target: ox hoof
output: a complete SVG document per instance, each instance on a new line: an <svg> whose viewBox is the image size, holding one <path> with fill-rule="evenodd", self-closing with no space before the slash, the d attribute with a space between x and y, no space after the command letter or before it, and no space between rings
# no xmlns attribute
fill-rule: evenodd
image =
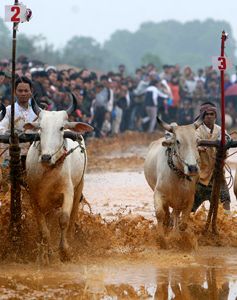
<svg viewBox="0 0 237 300"><path fill-rule="evenodd" d="M179 230L181 231L185 231L187 228L187 223L183 223L179 225Z"/></svg>
<svg viewBox="0 0 237 300"><path fill-rule="evenodd" d="M161 249L167 249L167 244L164 236L159 235L157 238L157 242Z"/></svg>
<svg viewBox="0 0 237 300"><path fill-rule="evenodd" d="M37 261L40 265L44 265L48 266L52 261L52 258L53 254L52 250L48 245L43 242L41 242L38 246L38 252Z"/></svg>
<svg viewBox="0 0 237 300"><path fill-rule="evenodd" d="M76 230L75 229L75 224L73 227L68 230L68 234L67 237L68 235L68 240L71 241L73 241L75 238L75 234Z"/></svg>
<svg viewBox="0 0 237 300"><path fill-rule="evenodd" d="M42 266L49 266L50 262L50 259L48 255L44 253L39 253L37 260L37 264L38 263Z"/></svg>
<svg viewBox="0 0 237 300"><path fill-rule="evenodd" d="M66 262L67 262L71 260L71 255L69 249L70 248L60 248L60 257L61 261Z"/></svg>

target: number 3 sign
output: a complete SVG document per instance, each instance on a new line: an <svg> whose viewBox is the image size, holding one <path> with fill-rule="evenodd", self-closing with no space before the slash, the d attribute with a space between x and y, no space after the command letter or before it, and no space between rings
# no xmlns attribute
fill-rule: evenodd
<svg viewBox="0 0 237 300"><path fill-rule="evenodd" d="M212 65L215 70L224 71L227 69L228 69L232 68L232 64L230 60L227 57L223 56L214 56L216 57L212 57Z"/></svg>
<svg viewBox="0 0 237 300"><path fill-rule="evenodd" d="M219 58L218 56L219 66L218 64L218 69L221 71L226 70L227 65L226 62L226 58L222 56L220 56Z"/></svg>
<svg viewBox="0 0 237 300"><path fill-rule="evenodd" d="M14 23L25 22L26 20L27 10L26 6L22 5L6 5L5 8L5 21L8 22L16 22Z"/></svg>

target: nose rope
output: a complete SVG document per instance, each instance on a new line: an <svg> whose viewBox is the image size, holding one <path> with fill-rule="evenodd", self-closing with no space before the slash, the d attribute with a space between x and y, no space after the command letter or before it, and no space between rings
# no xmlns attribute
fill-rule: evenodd
<svg viewBox="0 0 237 300"><path fill-rule="evenodd" d="M62 144L51 156L51 158L57 154L63 147L66 152L66 146L65 148L64 139L62 143ZM38 149L40 153L41 156L42 153L41 148L41 144L39 140L38 146L35 146L39 148Z"/></svg>
<svg viewBox="0 0 237 300"><path fill-rule="evenodd" d="M64 142L64 139L62 143L62 144L57 151L52 154L51 157L55 156L63 147L65 151L66 149Z"/></svg>
<svg viewBox="0 0 237 300"><path fill-rule="evenodd" d="M186 166L189 167L190 165L183 159L181 157L175 149L174 148L173 155L177 157L178 160Z"/></svg>
<svg viewBox="0 0 237 300"><path fill-rule="evenodd" d="M82 146L82 141L83 140L79 139L77 140L78 144L76 147L72 148L69 150L67 150L65 145L65 141L64 139L62 144L58 149L58 150L54 152L51 156L51 159L54 156L63 148L64 150L63 154L57 159L54 166L56 166L64 161L67 156L73 153L76 149L80 147L82 153L85 153L85 149L83 145ZM39 141L38 146L34 145L39 148L38 149L41 155L41 150L40 143Z"/></svg>
<svg viewBox="0 0 237 300"><path fill-rule="evenodd" d="M171 148L167 148L168 159L167 161L168 165L172 171L174 171L179 178L185 179L189 181L193 181L192 180L191 176L190 176L186 174L176 166L175 165L173 159L173 155L177 156L177 153L174 148L172 152L172 149Z"/></svg>
<svg viewBox="0 0 237 300"><path fill-rule="evenodd" d="M181 157L177 150L174 148L173 149L173 155L176 156L179 161L189 168L190 166L190 164L189 164L182 158Z"/></svg>
<svg viewBox="0 0 237 300"><path fill-rule="evenodd" d="M176 152L175 148L173 153L175 157L176 156L180 162L187 166L188 168L189 166L189 165L185 160L181 158L177 151Z"/></svg>

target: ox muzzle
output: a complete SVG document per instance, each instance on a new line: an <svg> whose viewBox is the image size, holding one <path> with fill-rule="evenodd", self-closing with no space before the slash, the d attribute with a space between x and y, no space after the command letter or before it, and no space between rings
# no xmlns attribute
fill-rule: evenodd
<svg viewBox="0 0 237 300"><path fill-rule="evenodd" d="M190 176L194 176L198 175L199 169L200 168L196 165L188 165L187 167L188 175Z"/></svg>
<svg viewBox="0 0 237 300"><path fill-rule="evenodd" d="M47 154L43 154L42 156L41 154L41 163L46 164L51 164L52 155Z"/></svg>

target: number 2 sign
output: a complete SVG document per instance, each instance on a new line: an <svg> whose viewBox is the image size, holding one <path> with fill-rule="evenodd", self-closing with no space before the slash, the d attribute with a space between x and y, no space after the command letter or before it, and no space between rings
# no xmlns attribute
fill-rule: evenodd
<svg viewBox="0 0 237 300"><path fill-rule="evenodd" d="M16 22L14 23L25 22L26 20L26 10L27 10L26 6L22 5L6 5L5 8L5 21L8 22Z"/></svg>

